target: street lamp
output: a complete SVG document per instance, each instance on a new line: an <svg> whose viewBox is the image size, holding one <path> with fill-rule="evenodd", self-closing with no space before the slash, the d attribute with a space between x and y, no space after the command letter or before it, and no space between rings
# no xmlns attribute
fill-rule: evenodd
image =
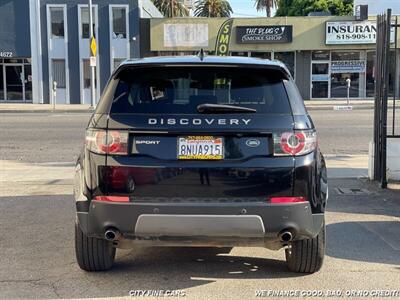
<svg viewBox="0 0 400 300"><path fill-rule="evenodd" d="M94 35L93 9L92 0L89 0L89 25L90 45L89 49L90 53L90 65L91 71L90 75L91 87L91 108L94 108L95 104L95 78L96 56L97 48L96 41Z"/></svg>

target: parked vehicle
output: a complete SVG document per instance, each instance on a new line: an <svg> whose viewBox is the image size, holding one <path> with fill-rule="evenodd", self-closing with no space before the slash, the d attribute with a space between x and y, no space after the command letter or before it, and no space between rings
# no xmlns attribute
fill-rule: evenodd
<svg viewBox="0 0 400 300"><path fill-rule="evenodd" d="M112 267L117 248L128 248L137 246L183 246L216 247L257 246L275 250L285 248L289 270L311 274L322 267L325 249L325 228L324 215L328 192L325 161L318 147L317 135L312 121L305 108L301 97L289 72L283 64L260 59L237 57L205 57L201 55L186 57L160 57L126 61L115 70L87 127L85 148L77 161L75 179L75 193L77 216L75 231L76 256L80 268L89 271L102 271Z"/></svg>

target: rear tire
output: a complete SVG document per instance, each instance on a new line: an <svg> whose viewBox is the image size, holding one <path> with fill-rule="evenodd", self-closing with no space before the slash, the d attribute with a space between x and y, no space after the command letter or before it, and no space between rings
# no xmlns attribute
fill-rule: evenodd
<svg viewBox="0 0 400 300"><path fill-rule="evenodd" d="M112 242L102 239L91 237L86 236L82 231L79 225L75 222L75 249L76 257L78 264L82 270L89 271L102 271L110 269L112 267L115 257L116 249L112 246Z"/></svg>
<svg viewBox="0 0 400 300"><path fill-rule="evenodd" d="M313 273L318 271L322 268L325 252L325 224L323 224L321 230L317 236L311 239L306 239L302 240L294 241L289 244L289 248L285 250L286 259L288 267L291 271L302 273Z"/></svg>

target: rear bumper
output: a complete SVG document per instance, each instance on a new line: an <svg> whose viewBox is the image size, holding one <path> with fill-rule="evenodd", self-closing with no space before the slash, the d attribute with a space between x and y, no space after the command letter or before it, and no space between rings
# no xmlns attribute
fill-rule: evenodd
<svg viewBox="0 0 400 300"><path fill-rule="evenodd" d="M213 203L202 204L185 203L169 204L155 203L112 203L92 201L88 213L78 213L79 223L82 229L87 235L103 238L105 231L109 228L114 228L121 232L122 238L118 244L119 248L136 244L165 246L262 246L273 249L278 249L284 245L280 242L279 233L285 230L289 230L295 239L311 238L316 236L323 225L324 214L312 214L309 203L278 204L260 203L231 203L227 204Z"/></svg>

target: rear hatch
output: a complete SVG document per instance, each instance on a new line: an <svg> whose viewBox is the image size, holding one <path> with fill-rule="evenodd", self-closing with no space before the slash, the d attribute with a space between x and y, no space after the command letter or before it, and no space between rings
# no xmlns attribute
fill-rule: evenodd
<svg viewBox="0 0 400 300"><path fill-rule="evenodd" d="M294 161L293 157L282 157L276 155L274 139L282 132L293 131L293 118L284 84L285 73L278 70L228 66L179 66L169 65L164 67L130 68L123 69L118 75L109 116L108 129L129 133L127 143L127 155L108 155L106 166L100 166L101 190L108 195L129 195L132 201L180 202L185 201L225 202L262 201L273 195L291 195Z"/></svg>

